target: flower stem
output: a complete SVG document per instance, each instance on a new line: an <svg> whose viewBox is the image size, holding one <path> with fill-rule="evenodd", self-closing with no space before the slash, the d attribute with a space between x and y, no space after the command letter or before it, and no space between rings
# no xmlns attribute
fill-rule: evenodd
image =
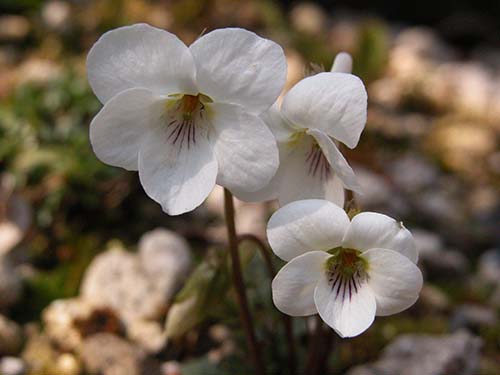
<svg viewBox="0 0 500 375"><path fill-rule="evenodd" d="M249 308L242 273L238 248L238 240L235 225L235 218L233 197L230 191L225 188L224 190L225 214L232 268L232 278L238 301L241 322L245 332L247 342L254 365L256 375L264 375L265 372L259 345L257 341Z"/></svg>
<svg viewBox="0 0 500 375"><path fill-rule="evenodd" d="M292 321L291 317L285 314L280 313L282 320L286 338L288 348L289 360L289 375L296 375L296 353L293 332L293 328ZM252 234L243 234L238 237L238 244L246 240L251 241L255 243L259 249L264 259L270 278L272 279L276 276L276 271L271 258L269 249L266 245L261 239L256 236Z"/></svg>

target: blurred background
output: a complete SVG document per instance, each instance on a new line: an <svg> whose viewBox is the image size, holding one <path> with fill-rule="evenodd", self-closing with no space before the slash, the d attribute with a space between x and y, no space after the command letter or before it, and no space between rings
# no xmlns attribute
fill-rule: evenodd
<svg viewBox="0 0 500 375"><path fill-rule="evenodd" d="M393 0L319 1L313 2L252 0L101 0L0 0L0 375L157 374L251 374L223 247L225 240L221 192L217 189L200 209L180 217L168 217L142 190L136 174L102 164L93 154L88 139L88 125L101 106L86 82L85 59L89 48L106 30L141 21L169 30L189 44L205 30L229 26L245 27L283 45L289 66L287 89L319 66L328 70L337 51L348 51L354 56L354 72L364 80L369 93L369 118L359 146L347 154L366 192L357 199L362 210L377 210L404 221L415 235L426 282L418 303L404 313L377 319L372 327L357 339L328 339L321 365L322 374L500 374L500 149L500 2L492 0L454 0L407 2ZM272 306L268 276L262 259L249 243L242 248L250 300L269 373L289 374L290 362L278 312ZM266 221L275 206L237 203L237 231L263 237ZM313 322L294 318L298 373L305 373L309 333Z"/></svg>

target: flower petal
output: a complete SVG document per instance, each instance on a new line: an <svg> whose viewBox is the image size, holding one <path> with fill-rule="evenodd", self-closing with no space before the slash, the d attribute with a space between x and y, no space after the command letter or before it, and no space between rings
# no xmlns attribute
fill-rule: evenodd
<svg viewBox="0 0 500 375"><path fill-rule="evenodd" d="M354 293L351 289L351 294L344 292L348 284L345 283L332 287L332 283L329 279L327 273L324 271L314 291L314 299L317 310L321 318L342 337L351 337L359 335L363 332L373 323L377 307L374 294L366 281L359 283Z"/></svg>
<svg viewBox="0 0 500 375"><path fill-rule="evenodd" d="M269 129L258 116L245 112L244 108L238 105L223 103L208 104L215 137L213 137L213 148L219 164L217 183L236 193L241 191L246 192L256 191L268 184L277 171L279 163L278 148L274 137Z"/></svg>
<svg viewBox="0 0 500 375"><path fill-rule="evenodd" d="M87 72L89 82L94 92L101 102L104 103L120 92L130 88L143 87L159 94L184 93L196 95L197 91L194 85L195 69L193 58L187 46L174 35L166 31L144 24L137 24L107 31L92 47L87 58Z"/></svg>
<svg viewBox="0 0 500 375"><path fill-rule="evenodd" d="M405 256L415 264L418 259L418 254L412 234L399 222L385 215L371 212L365 212L355 216L351 222L343 240L343 247L353 248L362 251L377 248L381 248L393 250L398 252Z"/></svg>
<svg viewBox="0 0 500 375"><path fill-rule="evenodd" d="M98 158L107 164L124 168L130 170L137 170L139 150L145 134L159 123L163 109L163 98L145 89L136 88L124 91L109 100L91 122L90 129L90 140L94 151Z"/></svg>
<svg viewBox="0 0 500 375"><path fill-rule="evenodd" d="M215 156L207 137L202 136L200 128L197 134L196 143L188 148L184 143L172 144L168 139L168 134L165 128L156 128L144 141L139 154L139 176L146 193L153 199L162 205L163 210L169 215L177 215L194 209L202 203L215 186L218 166ZM179 148L180 144L184 146Z"/></svg>
<svg viewBox="0 0 500 375"><path fill-rule="evenodd" d="M303 199L324 199L332 202L342 208L344 204L344 189L341 181L335 173L331 173L325 176L320 173L311 173L311 166L307 159L307 149L299 148L285 155L281 162L277 175L281 176L281 183L279 184L278 197L280 205L284 205L291 202Z"/></svg>
<svg viewBox="0 0 500 375"><path fill-rule="evenodd" d="M352 71L352 67L353 63L352 58L350 54L346 52L341 52L336 55L331 70L331 72L347 73L351 73Z"/></svg>
<svg viewBox="0 0 500 375"><path fill-rule="evenodd" d="M352 169L349 165L347 161L329 136L321 131L313 129L308 130L308 134L312 135L318 143L323 153L332 167L334 171L339 177L346 188L360 193L361 188Z"/></svg>
<svg viewBox="0 0 500 375"><path fill-rule="evenodd" d="M317 313L316 307L314 303L314 290L324 268L325 261L329 258L329 254L322 251L312 251L294 258L281 269L273 280L272 285L272 293L275 306L284 313L293 316L307 316Z"/></svg>
<svg viewBox="0 0 500 375"><path fill-rule="evenodd" d="M377 304L377 315L382 316L394 314L402 311L413 305L417 300L423 284L422 274L418 267L406 257L392 250L382 249L377 248L366 251L361 255L369 262L369 284L375 296Z"/></svg>
<svg viewBox="0 0 500 375"><path fill-rule="evenodd" d="M270 107L275 101L283 88L286 78L286 60L282 48L277 44L246 30L237 28L227 28L213 31L201 37L190 46L197 68L197 81L201 92L209 96L215 101L239 104L252 113L259 114Z"/></svg>
<svg viewBox="0 0 500 375"><path fill-rule="evenodd" d="M356 146L366 123L367 111L367 93L362 81L357 77L351 74L326 72L305 78L296 84L285 96L281 108L283 116L291 122L304 128L315 128L321 130L351 148Z"/></svg>
<svg viewBox="0 0 500 375"><path fill-rule="evenodd" d="M269 128L273 134L276 139L278 143L286 143L297 129L294 129L289 123L285 121L281 115L279 107L276 101L269 109L260 115L260 117Z"/></svg>
<svg viewBox="0 0 500 375"><path fill-rule="evenodd" d="M324 200L310 199L293 202L281 208L273 214L268 223L267 230L267 234L268 240L275 254L284 260L288 261L299 255L310 251L321 250L326 251L340 245L344 233L349 224L349 220L344 210L332 203Z"/></svg>

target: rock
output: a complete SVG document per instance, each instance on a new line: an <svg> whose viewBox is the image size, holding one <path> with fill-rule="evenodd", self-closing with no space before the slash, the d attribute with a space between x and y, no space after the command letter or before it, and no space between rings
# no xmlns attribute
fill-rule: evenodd
<svg viewBox="0 0 500 375"><path fill-rule="evenodd" d="M14 177L8 174L4 174L0 176L0 256L8 252L22 240L31 223L32 214L31 209L27 201L18 194L14 194L14 186L15 182Z"/></svg>
<svg viewBox="0 0 500 375"><path fill-rule="evenodd" d="M21 328L14 322L2 315L0 315L0 356L5 355L13 355L17 354L20 350L23 342L23 333Z"/></svg>
<svg viewBox="0 0 500 375"><path fill-rule="evenodd" d="M111 249L99 255L92 261L85 274L81 287L81 296L94 305L111 308L117 312L121 319L125 321L132 321L136 319L152 319L159 318L166 309L168 300L172 293L170 290L164 290L154 279L149 277L142 267L136 255L117 249Z"/></svg>
<svg viewBox="0 0 500 375"><path fill-rule="evenodd" d="M191 262L191 255L188 243L184 239L173 232L162 229L157 229L144 235L139 242L139 249L138 254L132 254L120 249L111 249L96 257L88 268L83 280L81 288L81 298L94 306L105 307L114 310L125 325L128 337L140 345L149 352L157 352L165 345L165 339L160 322L164 317L172 298L175 294L189 273ZM101 287L106 284L106 288Z"/></svg>
<svg viewBox="0 0 500 375"><path fill-rule="evenodd" d="M362 194L355 193L355 197L363 209L368 209L385 205L389 202L393 193L389 184L382 176L372 172L362 167L357 167L355 170L356 176L361 187Z"/></svg>
<svg viewBox="0 0 500 375"><path fill-rule="evenodd" d="M84 365L87 371L93 374L112 375L141 375L145 374L152 375L161 375L161 371L160 364L153 359L147 357L144 351L123 339L108 333L99 333L86 338L83 343L80 354Z"/></svg>
<svg viewBox="0 0 500 375"><path fill-rule="evenodd" d="M485 165L489 156L497 150L496 131L483 125L481 122L451 118L443 118L432 129L428 135L427 146L430 152L440 159L447 167L456 172L468 175L468 176L478 178L484 175L485 171L481 168L477 168L478 165Z"/></svg>
<svg viewBox="0 0 500 375"><path fill-rule="evenodd" d="M422 158L416 155L408 155L397 159L389 165L388 172L393 182L403 191L409 193L413 193L435 184L438 176L438 172L436 168Z"/></svg>
<svg viewBox="0 0 500 375"><path fill-rule="evenodd" d="M433 311L447 311L450 307L450 300L446 294L438 288L429 284L425 283L420 293L419 300L419 304L426 306L427 309Z"/></svg>
<svg viewBox="0 0 500 375"><path fill-rule="evenodd" d="M53 367L57 359L58 354L52 346L49 338L45 335L41 334L38 327L33 324L26 329L27 333L27 342L22 353L22 357L30 370L30 374L54 374Z"/></svg>
<svg viewBox="0 0 500 375"><path fill-rule="evenodd" d="M187 275L191 265L191 254L189 246L186 240L174 232L163 229L156 229L143 235L139 242L139 260L141 261L143 269L160 284L165 290L175 291Z"/></svg>
<svg viewBox="0 0 500 375"><path fill-rule="evenodd" d="M81 366L80 364L74 355L67 353L62 353L57 359L54 365L57 375L79 375L81 372Z"/></svg>
<svg viewBox="0 0 500 375"><path fill-rule="evenodd" d="M42 9L41 13L42 19L47 26L51 29L55 30L60 31L64 30L69 25L71 13L71 8L69 3L63 1L57 0L53 0L45 3Z"/></svg>
<svg viewBox="0 0 500 375"><path fill-rule="evenodd" d="M130 323L127 328L127 336L136 343L138 344L149 353L157 353L166 345L166 335L164 334L163 327L159 322L142 320L137 320Z"/></svg>
<svg viewBox="0 0 500 375"><path fill-rule="evenodd" d="M412 229L412 234L414 238L415 244L420 257L437 252L442 250L444 245L439 235L433 232L428 231L421 229Z"/></svg>
<svg viewBox="0 0 500 375"><path fill-rule="evenodd" d="M468 260L463 254L455 250L445 250L431 253L420 256L419 260L423 267L427 278L435 280L449 280L466 276L468 269Z"/></svg>
<svg viewBox="0 0 500 375"><path fill-rule="evenodd" d="M74 351L79 348L85 336L99 332L121 333L123 330L121 323L113 311L95 307L87 301L81 298L72 298L74 299L58 300L54 301L44 310L42 314L45 330L45 334L62 349L66 351Z"/></svg>
<svg viewBox="0 0 500 375"><path fill-rule="evenodd" d="M18 41L24 39L28 34L30 30L30 23L27 18L19 15L2 15L0 18L0 41Z"/></svg>
<svg viewBox="0 0 500 375"><path fill-rule="evenodd" d="M162 375L181 375L182 373L181 366L179 362L175 361L169 361L164 363L163 363L161 367Z"/></svg>
<svg viewBox="0 0 500 375"><path fill-rule="evenodd" d="M114 309L123 320L129 322L137 319L152 320L159 318L165 313L169 302L186 276L191 262L191 257L188 244L176 234L162 229L158 229L144 235L139 244L139 254L137 255L118 249L111 249L99 255L93 260L84 276L81 288L81 296L91 303L97 306L106 306ZM101 287L106 284L106 288Z"/></svg>
<svg viewBox="0 0 500 375"><path fill-rule="evenodd" d="M20 276L13 267L10 261L4 256L0 256L0 311L7 308L17 302L17 301L21 295L22 289L22 281Z"/></svg>
<svg viewBox="0 0 500 375"><path fill-rule="evenodd" d="M15 357L4 357L0 359L0 374L5 375L26 375L27 368L23 360L19 358Z"/></svg>
<svg viewBox="0 0 500 375"><path fill-rule="evenodd" d="M315 35L320 35L325 32L325 27L327 20L325 13L319 6L311 2L301 3L293 7L290 13L290 20L293 27L299 31Z"/></svg>
<svg viewBox="0 0 500 375"><path fill-rule="evenodd" d="M496 284L500 285L500 249L492 249L485 252L479 257L478 266L478 277L484 282L491 284Z"/></svg>
<svg viewBox="0 0 500 375"><path fill-rule="evenodd" d="M479 370L480 352L482 342L480 338L465 331L460 331L449 335L431 335L409 334L398 337L385 349L381 358L376 362L355 367L348 371L346 375L402 374L407 375L440 374L475 374Z"/></svg>
<svg viewBox="0 0 500 375"><path fill-rule="evenodd" d="M453 331L464 328L469 329L477 333L481 327L494 327L498 322L498 318L494 309L478 305L466 304L457 307L450 320L450 326Z"/></svg>

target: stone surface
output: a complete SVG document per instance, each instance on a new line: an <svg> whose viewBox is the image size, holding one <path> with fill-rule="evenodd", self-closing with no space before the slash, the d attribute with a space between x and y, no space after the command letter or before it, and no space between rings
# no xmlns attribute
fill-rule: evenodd
<svg viewBox="0 0 500 375"><path fill-rule="evenodd" d="M412 229L411 231L414 238L415 244L420 257L437 252L442 250L444 245L439 235L433 232L421 229Z"/></svg>
<svg viewBox="0 0 500 375"><path fill-rule="evenodd" d="M81 298L73 298L64 300L57 300L51 303L42 313L42 319L44 323L44 331L46 335L62 349L68 351L73 351L79 348L85 336L98 332L104 332L119 333L123 331L121 323L112 310L99 308L95 307L87 301Z"/></svg>
<svg viewBox="0 0 500 375"><path fill-rule="evenodd" d="M445 311L449 309L451 304L448 296L439 288L424 282L424 285L420 293L419 300L419 304L425 306L428 310L433 311Z"/></svg>
<svg viewBox="0 0 500 375"><path fill-rule="evenodd" d="M0 314L0 356L5 355L12 355L16 354L20 351L23 341L23 333L21 328L14 322L10 320L6 317Z"/></svg>
<svg viewBox="0 0 500 375"><path fill-rule="evenodd" d="M387 204L390 200L393 193L389 184L384 178L384 177L362 167L354 167L356 176L361 187L362 194L355 193L355 197L363 209L368 209Z"/></svg>
<svg viewBox="0 0 500 375"><path fill-rule="evenodd" d="M87 371L92 374L113 375L145 375L161 375L161 371L160 364L154 360L146 356L145 352L134 345L117 336L106 333L99 333L86 338L83 343L80 354L84 365Z"/></svg>
<svg viewBox="0 0 500 375"><path fill-rule="evenodd" d="M476 374L479 368L481 343L480 338L465 331L460 331L450 335L427 335L409 334L398 337L385 349L381 358L377 362L354 367L346 375L402 374L406 375L441 374Z"/></svg>
<svg viewBox="0 0 500 375"><path fill-rule="evenodd" d="M461 278L466 276L469 267L467 258L461 253L455 250L445 250L421 255L418 261L422 264L426 277L426 278L434 280L441 280L445 279L448 280L455 278Z"/></svg>
<svg viewBox="0 0 500 375"><path fill-rule="evenodd" d="M437 169L432 165L419 156L413 155L407 155L397 159L389 165L388 170L391 179L401 190L409 193L413 193L428 187L436 183L438 175Z"/></svg>
<svg viewBox="0 0 500 375"><path fill-rule="evenodd" d="M487 283L496 284L500 285L500 249L490 249L481 255L478 262L478 277L483 281Z"/></svg>
<svg viewBox="0 0 500 375"><path fill-rule="evenodd" d="M25 375L27 370L26 365L22 359L15 357L4 357L0 359L0 374L5 375Z"/></svg>
<svg viewBox="0 0 500 375"><path fill-rule="evenodd" d="M452 330L456 330L466 328L475 331L479 331L480 328L485 327L493 327L499 322L496 311L492 308L479 305L469 304L465 304L456 308L450 319L450 326Z"/></svg>
<svg viewBox="0 0 500 375"><path fill-rule="evenodd" d="M152 242L157 241L150 239L151 243L143 246L139 256L116 248L107 251L96 257L86 271L81 288L81 296L93 304L99 306L106 306L114 309L123 320L128 322L138 319L158 319L165 313L168 303L178 288L181 276L185 278L188 255L179 256L179 247L162 247L162 239L158 240L161 246L155 249Z"/></svg>
<svg viewBox="0 0 500 375"><path fill-rule="evenodd" d="M189 246L186 240L174 232L159 228L144 234L139 241L139 259L145 272L157 282L165 289L174 291L184 279L187 275L191 265L191 254Z"/></svg>
<svg viewBox="0 0 500 375"><path fill-rule="evenodd" d="M21 295L22 289L22 281L20 276L6 256L0 256L0 311L7 308L17 302L17 301Z"/></svg>
<svg viewBox="0 0 500 375"><path fill-rule="evenodd" d="M148 352L153 353L159 352L166 344L166 335L164 334L163 327L160 323L156 321L137 320L130 323L127 327L127 336Z"/></svg>

